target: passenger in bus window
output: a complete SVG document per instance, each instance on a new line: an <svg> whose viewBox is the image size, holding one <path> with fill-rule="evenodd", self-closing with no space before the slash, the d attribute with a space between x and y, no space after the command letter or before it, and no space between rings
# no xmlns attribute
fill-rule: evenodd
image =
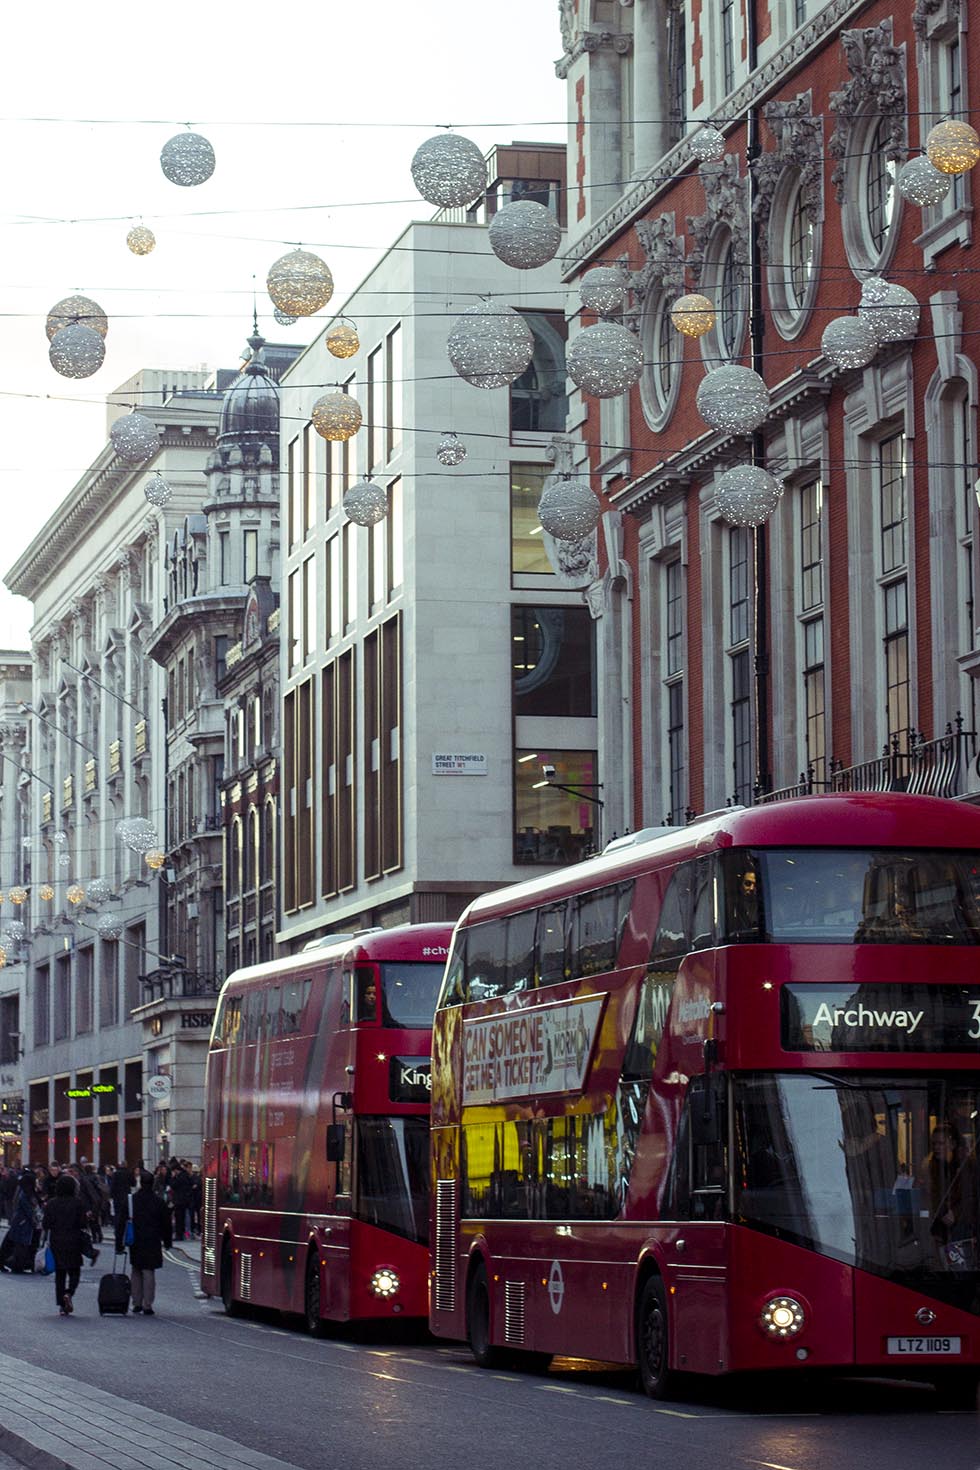
<svg viewBox="0 0 980 1470"><path fill-rule="evenodd" d="M357 1016L358 1022L371 1022L377 1020L377 988L373 974L360 979L358 989Z"/></svg>
<svg viewBox="0 0 980 1470"><path fill-rule="evenodd" d="M749 861L738 874L732 905L732 926L736 935L743 938L751 938L758 936L760 924L759 882L757 870L753 862Z"/></svg>
<svg viewBox="0 0 980 1470"><path fill-rule="evenodd" d="M931 1137L931 1152L926 1158L920 1181L928 1193L930 1213L930 1233L934 1239L941 1264L949 1270L972 1270L976 1268L977 1196L976 1158L966 1148L956 1126L947 1120L934 1126Z"/></svg>

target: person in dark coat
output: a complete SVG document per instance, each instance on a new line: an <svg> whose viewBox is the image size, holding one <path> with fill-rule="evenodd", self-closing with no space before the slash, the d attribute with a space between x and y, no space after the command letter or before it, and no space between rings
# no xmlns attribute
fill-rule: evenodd
<svg viewBox="0 0 980 1470"><path fill-rule="evenodd" d="M124 1249L124 1238L126 1224L129 1218L130 1197L135 1181L132 1173L124 1161L120 1161L119 1165L113 1172L110 1183L110 1191L115 1234L115 1254L121 1254Z"/></svg>
<svg viewBox="0 0 980 1470"><path fill-rule="evenodd" d="M178 1162L170 1171L170 1185L173 1204L174 1228L174 1238L179 1241L185 1239L187 1231L187 1221L191 1198L192 1184L191 1176L182 1163Z"/></svg>
<svg viewBox="0 0 980 1470"><path fill-rule="evenodd" d="M155 1192L153 1175L143 1171L140 1180L140 1186L132 1200L133 1241L130 1250L132 1301L132 1312L154 1316L153 1302L155 1297L155 1271L163 1265L163 1247L170 1248L172 1244L171 1212L168 1206Z"/></svg>
<svg viewBox="0 0 980 1470"><path fill-rule="evenodd" d="M87 1211L71 1177L66 1174L58 1178L53 1196L45 1206L42 1222L43 1229L48 1233L50 1247L55 1258L55 1294L61 1315L70 1315L73 1310L73 1297L78 1285L82 1263L83 1247L86 1243Z"/></svg>
<svg viewBox="0 0 980 1470"><path fill-rule="evenodd" d="M41 1223L35 1176L31 1169L24 1169L20 1176L12 1207L10 1224L0 1249L0 1267L7 1272L19 1273L33 1271L34 1257L39 1243Z"/></svg>

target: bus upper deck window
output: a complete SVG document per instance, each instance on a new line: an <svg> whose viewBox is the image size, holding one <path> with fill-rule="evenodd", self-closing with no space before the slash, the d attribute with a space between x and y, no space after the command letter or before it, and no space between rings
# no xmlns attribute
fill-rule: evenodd
<svg viewBox="0 0 980 1470"><path fill-rule="evenodd" d="M378 1018L378 999L377 978L373 968L356 971L355 982L355 1017L358 1023L376 1022Z"/></svg>

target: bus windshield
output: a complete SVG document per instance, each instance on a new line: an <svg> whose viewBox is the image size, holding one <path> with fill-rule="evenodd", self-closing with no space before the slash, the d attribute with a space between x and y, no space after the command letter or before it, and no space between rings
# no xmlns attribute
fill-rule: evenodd
<svg viewBox="0 0 980 1470"><path fill-rule="evenodd" d="M414 1241L424 1242L428 1237L429 1177L429 1119L422 1117L363 1116L357 1120L357 1190L353 1212L356 1218Z"/></svg>
<svg viewBox="0 0 980 1470"><path fill-rule="evenodd" d="M444 970L443 963L385 962L380 965L384 1023L391 1026L427 1029L431 1027Z"/></svg>
<svg viewBox="0 0 980 1470"><path fill-rule="evenodd" d="M734 1082L735 1147L735 1216L741 1223L948 1301L980 1315L980 1262L977 1257L978 1178L975 1148L980 1098L980 1077L822 1074L741 1075Z"/></svg>
<svg viewBox="0 0 980 1470"><path fill-rule="evenodd" d="M973 945L980 943L980 853L883 849L782 848L727 850L722 861L726 941L863 944L867 943Z"/></svg>

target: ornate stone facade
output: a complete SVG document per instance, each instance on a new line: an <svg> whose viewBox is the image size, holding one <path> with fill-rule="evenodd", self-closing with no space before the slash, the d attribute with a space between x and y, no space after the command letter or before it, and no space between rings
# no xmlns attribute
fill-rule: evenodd
<svg viewBox="0 0 980 1470"><path fill-rule="evenodd" d="M808 91L791 100L768 102L763 109L763 114L775 139L776 147L761 153L751 164L755 180L753 214L759 229L760 254L764 260L768 252L768 226L777 185L785 169L790 166L799 172L803 206L814 228L823 220L823 119L812 115L812 94Z"/></svg>
<svg viewBox="0 0 980 1470"><path fill-rule="evenodd" d="M837 160L832 176L838 202L844 203L847 175L855 154L852 144L859 120L871 116L880 117L887 125L885 156L890 160L903 161L907 152L907 88L905 47L893 45L892 19L886 18L876 26L844 31L840 40L852 79L830 95L829 105L838 120L828 144L828 153Z"/></svg>

